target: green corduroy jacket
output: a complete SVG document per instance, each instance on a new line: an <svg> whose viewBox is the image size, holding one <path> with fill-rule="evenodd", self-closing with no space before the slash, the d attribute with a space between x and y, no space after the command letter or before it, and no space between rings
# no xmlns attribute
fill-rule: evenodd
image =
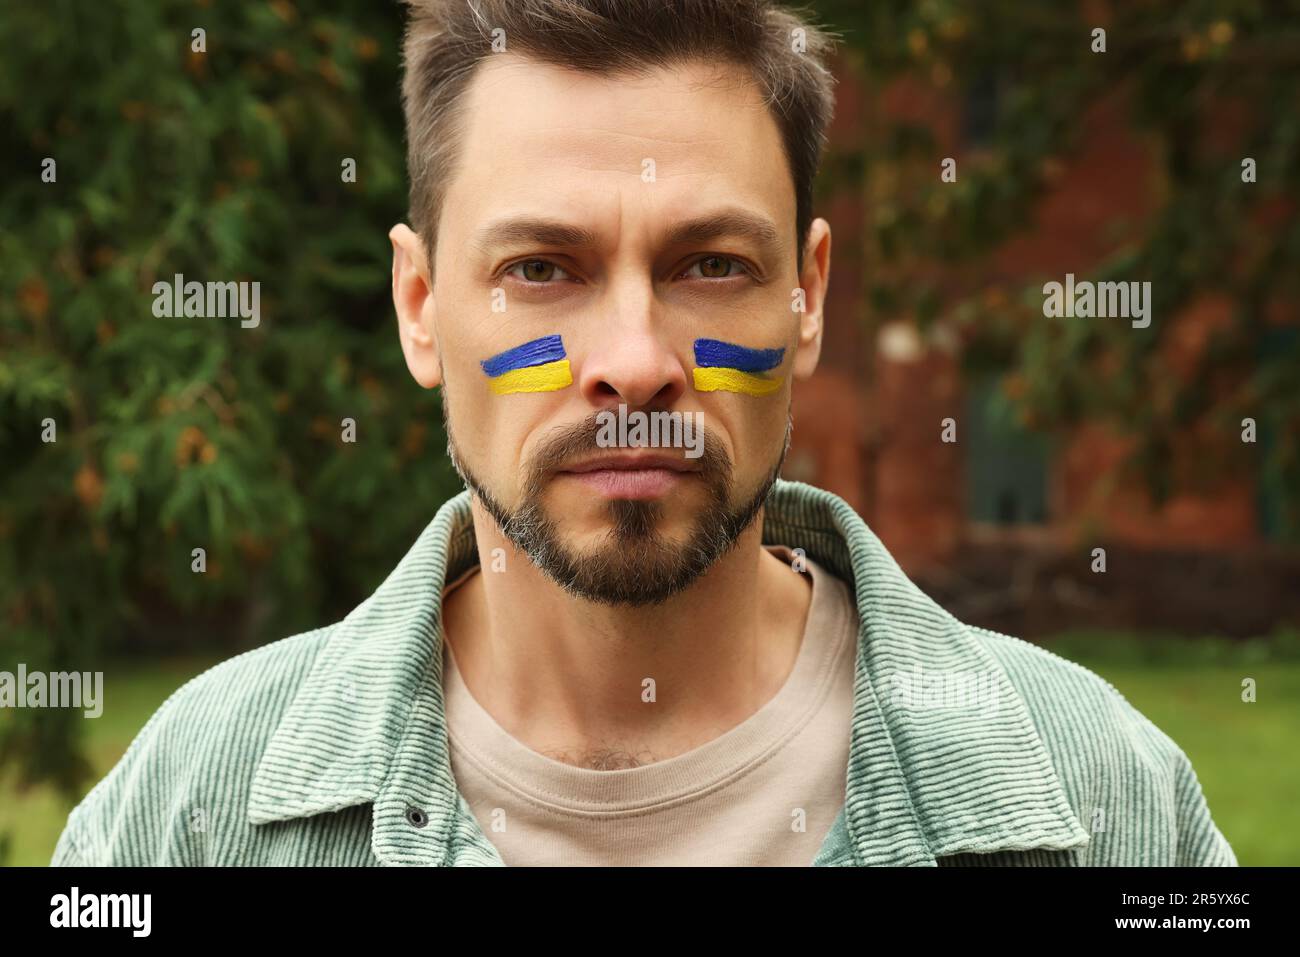
<svg viewBox="0 0 1300 957"><path fill-rule="evenodd" d="M1036 645L958 622L911 583L863 520L841 498L804 484L780 481L765 510L763 541L796 547L851 585L861 620L845 803L813 862L815 866L1051 865L1237 865L1236 856L1212 819L1192 765L1180 748L1099 676ZM450 767L441 678L440 598L443 585L478 562L467 492L446 502L382 586L340 622L233 657L186 683L155 712L118 763L72 811L52 857L54 865L501 865L501 857L457 790ZM967 679L968 697L917 694L926 677Z"/></svg>

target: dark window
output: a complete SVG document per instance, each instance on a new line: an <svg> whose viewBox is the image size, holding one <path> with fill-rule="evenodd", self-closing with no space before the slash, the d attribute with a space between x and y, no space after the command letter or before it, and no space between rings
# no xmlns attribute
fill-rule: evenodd
<svg viewBox="0 0 1300 957"><path fill-rule="evenodd" d="M1256 512L1259 531L1267 539L1279 542L1300 542L1300 528L1289 522L1286 512L1288 504L1286 495L1287 477L1283 470L1283 464L1270 461L1275 452L1283 426L1282 416L1262 408L1256 418L1259 468L1256 473ZM1300 329L1293 326L1270 326L1260 339L1259 352L1261 356L1295 355L1300 346Z"/></svg>
<svg viewBox="0 0 1300 957"><path fill-rule="evenodd" d="M1016 408L1001 390L999 378L991 377L974 381L967 388L964 437L958 432L958 443L964 444L969 520L998 525L1040 524L1047 521L1047 490L1050 453L1047 438L1020 425L1016 418Z"/></svg>
<svg viewBox="0 0 1300 957"><path fill-rule="evenodd" d="M987 72L978 75L966 89L961 112L961 135L968 145L977 146L987 144L996 128L1000 107L1002 81L995 73Z"/></svg>

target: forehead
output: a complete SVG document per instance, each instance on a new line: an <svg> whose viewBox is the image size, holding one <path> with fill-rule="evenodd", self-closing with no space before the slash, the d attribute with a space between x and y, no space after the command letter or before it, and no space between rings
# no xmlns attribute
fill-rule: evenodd
<svg viewBox="0 0 1300 957"><path fill-rule="evenodd" d="M510 53L491 56L480 64L464 98L456 163L445 193L440 227L469 229L500 210L526 208L530 211L583 217L597 226L606 215L625 227L624 217L679 218L700 206L732 202L750 207L793 229L794 193L777 124L762 99L761 90L743 67L690 61L630 74L588 74Z"/></svg>

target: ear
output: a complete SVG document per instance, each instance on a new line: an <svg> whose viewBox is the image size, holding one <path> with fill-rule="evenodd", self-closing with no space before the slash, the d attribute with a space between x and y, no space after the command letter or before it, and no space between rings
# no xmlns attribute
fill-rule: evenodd
<svg viewBox="0 0 1300 957"><path fill-rule="evenodd" d="M829 281L831 242L830 226L825 219L817 218L811 224L800 277L800 287L804 295L804 312L800 315L799 338L793 368L793 376L798 379L805 379L812 375L819 360L824 328L824 308Z"/></svg>
<svg viewBox="0 0 1300 957"><path fill-rule="evenodd" d="M397 224L390 231L389 236L393 249L392 292L398 323L400 342L408 368L415 380L424 388L432 388L441 384L441 368L434 328L435 310L428 270L428 261L424 245L419 236L405 224Z"/></svg>

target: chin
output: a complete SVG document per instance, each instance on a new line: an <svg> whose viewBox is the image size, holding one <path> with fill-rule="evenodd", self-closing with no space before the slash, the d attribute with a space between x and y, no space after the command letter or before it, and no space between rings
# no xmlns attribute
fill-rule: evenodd
<svg viewBox="0 0 1300 957"><path fill-rule="evenodd" d="M699 508L696 504L677 501L614 500L602 501L588 499L571 505L567 503L549 513L556 518L556 526L566 547L576 552L608 547L612 538L627 542L651 538L670 547L687 541L699 517ZM629 520L629 515L637 515L636 520Z"/></svg>

